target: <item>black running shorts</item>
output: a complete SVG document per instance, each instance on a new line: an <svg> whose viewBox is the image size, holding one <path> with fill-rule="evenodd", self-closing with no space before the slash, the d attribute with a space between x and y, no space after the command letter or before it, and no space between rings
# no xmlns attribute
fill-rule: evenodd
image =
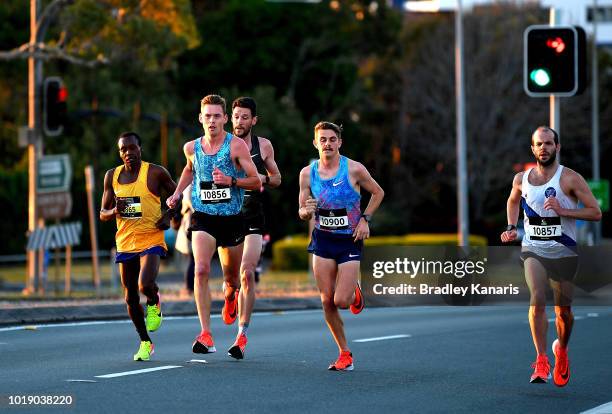
<svg viewBox="0 0 612 414"><path fill-rule="evenodd" d="M532 252L527 251L525 252L521 252L520 259L521 257L521 264L524 268L524 263L527 258L533 258L540 262L547 271L547 277L558 282L563 280L566 281L572 281L577 273L578 265L578 256L572 256L554 259L542 257Z"/></svg>
<svg viewBox="0 0 612 414"><path fill-rule="evenodd" d="M189 230L193 232L198 231L203 231L215 238L217 247L232 247L243 243L245 234L244 233L243 219L240 214L227 216L211 215L201 212L192 212Z"/></svg>
<svg viewBox="0 0 612 414"><path fill-rule="evenodd" d="M363 241L359 240L355 243L353 236L349 234L336 234L326 231L314 229L312 234L311 241L308 247L308 252L320 257L334 260L339 264L350 261L360 261L363 247Z"/></svg>

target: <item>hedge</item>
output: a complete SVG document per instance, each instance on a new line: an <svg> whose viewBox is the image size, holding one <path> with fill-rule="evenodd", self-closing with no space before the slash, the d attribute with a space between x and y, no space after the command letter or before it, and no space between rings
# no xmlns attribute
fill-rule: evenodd
<svg viewBox="0 0 612 414"><path fill-rule="evenodd" d="M273 253L272 268L276 270L301 270L308 269L308 257L307 248L310 238L304 234L298 234L285 237L273 244ZM457 234L452 233L450 234L413 234L401 236L375 236L367 239L366 246L419 246L442 245L449 245L456 246L458 238ZM487 246L487 238L477 235L469 235L470 246Z"/></svg>

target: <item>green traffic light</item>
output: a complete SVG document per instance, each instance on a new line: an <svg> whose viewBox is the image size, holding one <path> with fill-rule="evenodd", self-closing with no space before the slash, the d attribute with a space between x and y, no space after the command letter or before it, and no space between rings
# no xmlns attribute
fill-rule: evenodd
<svg viewBox="0 0 612 414"><path fill-rule="evenodd" d="M541 87L547 86L551 81L549 73L545 69L539 68L531 71L529 76L532 81L537 85Z"/></svg>

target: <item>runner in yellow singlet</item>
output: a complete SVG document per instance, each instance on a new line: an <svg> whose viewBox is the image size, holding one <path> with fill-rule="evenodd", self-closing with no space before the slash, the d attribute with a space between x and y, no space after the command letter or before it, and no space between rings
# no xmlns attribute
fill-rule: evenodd
<svg viewBox="0 0 612 414"><path fill-rule="evenodd" d="M100 218L103 222L116 219L117 228L116 239L117 250L116 261L119 265L128 313L140 337L141 342L139 350L134 356L135 361L149 360L155 349L147 331L156 331L162 323L161 303L156 282L161 256L165 256L167 249L164 239L164 230L168 228L173 211L169 210L162 214L160 197L161 193L172 194L176 187L167 170L160 166L143 161L141 157L141 139L135 132L125 132L120 135L118 140L119 154L124 164L108 171L105 176ZM140 304L139 291L147 297L147 312L146 319Z"/></svg>

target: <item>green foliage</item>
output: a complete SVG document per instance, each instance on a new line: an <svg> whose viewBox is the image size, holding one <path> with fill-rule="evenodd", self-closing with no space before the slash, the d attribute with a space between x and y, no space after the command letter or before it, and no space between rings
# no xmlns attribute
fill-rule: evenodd
<svg viewBox="0 0 612 414"><path fill-rule="evenodd" d="M309 268L308 259L307 247L310 241L307 235L299 234L289 236L277 242L273 245L273 255L272 268L276 270L303 270ZM411 234L399 236L375 236L366 240L365 245L365 249L369 246L375 247L386 246L390 247L395 246L456 246L458 242L458 238L457 234ZM477 235L469 235L470 246L487 246L487 238Z"/></svg>
<svg viewBox="0 0 612 414"><path fill-rule="evenodd" d="M62 13L61 26L62 34L59 41L67 52L91 59L107 58L116 63L127 63L144 71L156 71L170 68L175 60L185 49L198 47L200 41L188 0L155 0L144 2L124 0L107 0L103 1L85 0L78 0Z"/></svg>

